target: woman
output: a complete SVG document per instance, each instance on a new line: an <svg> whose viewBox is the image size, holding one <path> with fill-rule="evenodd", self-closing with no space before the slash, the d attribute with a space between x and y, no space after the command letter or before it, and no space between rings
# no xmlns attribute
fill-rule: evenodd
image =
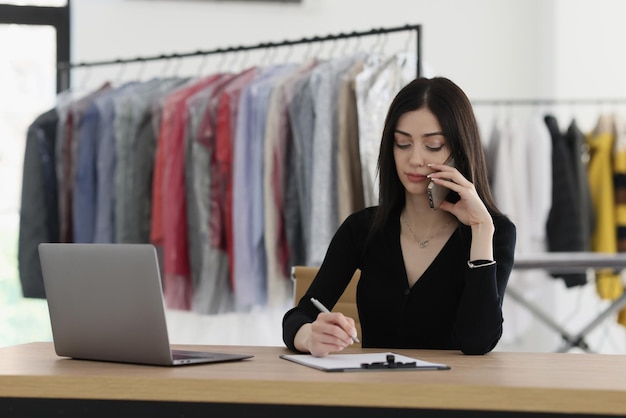
<svg viewBox="0 0 626 418"><path fill-rule="evenodd" d="M313 297L332 310L356 269L362 270L357 290L357 304L361 323L363 347L436 349L455 349L467 354L485 354L495 347L502 334L502 300L513 264L516 230L512 222L497 209L489 189L485 159L477 125L470 102L462 90L447 78L418 78L403 88L394 99L387 115L378 158L379 184L379 205L361 210L349 216L338 229L330 244L323 262L312 284L297 306L286 313L283 320L283 340L291 350L323 356L351 345L356 334L354 320L339 313L322 313L310 302ZM427 188L430 181L449 190L448 196L437 209L430 208Z"/></svg>

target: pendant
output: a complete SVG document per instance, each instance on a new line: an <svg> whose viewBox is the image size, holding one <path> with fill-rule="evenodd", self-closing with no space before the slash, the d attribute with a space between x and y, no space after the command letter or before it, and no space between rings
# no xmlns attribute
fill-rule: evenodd
<svg viewBox="0 0 626 418"><path fill-rule="evenodd" d="M422 249L429 245L430 240L426 240L422 241L419 241L418 243L420 248L422 248Z"/></svg>

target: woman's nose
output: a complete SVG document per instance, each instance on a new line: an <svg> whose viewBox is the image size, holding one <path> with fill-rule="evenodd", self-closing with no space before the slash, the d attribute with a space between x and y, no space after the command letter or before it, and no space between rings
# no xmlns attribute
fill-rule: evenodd
<svg viewBox="0 0 626 418"><path fill-rule="evenodd" d="M411 154L411 156L409 161L410 165L416 167L420 167L425 165L424 159L420 152L416 150L414 150Z"/></svg>

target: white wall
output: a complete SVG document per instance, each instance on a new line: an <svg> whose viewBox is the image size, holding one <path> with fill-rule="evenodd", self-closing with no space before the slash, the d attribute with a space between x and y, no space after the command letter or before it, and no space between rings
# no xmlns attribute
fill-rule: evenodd
<svg viewBox="0 0 626 418"><path fill-rule="evenodd" d="M545 10L551 8L553 3L539 0L481 0L463 1L389 0L382 2L354 0L303 0L302 4L263 3L259 4L200 1L100 0L73 0L73 58L75 62L176 52L188 52L219 47L254 43L409 24L422 24L424 31L423 48L425 62L437 73L454 79L473 97L485 97L536 94L543 72L537 43L543 38ZM407 37L404 33L388 39L390 48L402 48ZM160 62L153 65L160 70L165 65Z"/></svg>
<svg viewBox="0 0 626 418"><path fill-rule="evenodd" d="M424 61L436 74L449 77L461 85L472 99L523 97L613 97L626 89L620 78L626 71L626 57L620 53L626 33L626 28L621 21L626 10L626 4L619 0L444 0L435 2L426 0L388 0L381 2L354 0L303 0L301 4L231 2L190 0L72 0L72 54L74 62L185 52L351 31L410 24L422 24ZM406 42L406 34L389 35L387 48L402 48ZM190 58L182 62L180 71L194 73L199 66L199 60ZM160 61L149 65L142 71L159 71L166 66ZM129 66L123 70L125 77L139 73L139 65ZM117 74L118 68L106 67L107 72ZM212 57L207 65L215 64L220 58ZM81 81L81 75L79 69L75 81Z"/></svg>
<svg viewBox="0 0 626 418"><path fill-rule="evenodd" d="M421 24L423 29L423 59L430 75L444 75L457 82L471 99L564 97L573 98L626 97L626 55L622 53L626 28L620 21L626 13L626 2L618 0L402 0L369 1L359 0L303 0L301 4L263 3L227 3L218 1L72 0L72 53L74 62L115 59L194 51L382 27ZM200 318L185 312L170 312L174 342L280 344L280 312L256 314L261 326L252 327L249 316L230 316L219 318ZM545 282L543 308L577 332L604 303L597 301L592 286L571 291L557 281ZM525 337L500 349L542 351L555 349L559 342L559 337L539 323ZM594 334L595 349L605 352L622 352L626 351L623 329L608 323ZM599 111L598 106L590 107L545 107L563 117L577 117L582 121L581 128L590 129ZM77 70L73 76L76 83L86 80L91 84L117 76L119 68L108 67L100 69ZM157 62L145 66L129 65L121 70L122 77L148 76L173 67ZM187 59L174 71L195 76L201 64L201 59ZM405 48L407 34L389 35L386 48L391 51ZM479 119L485 127L495 108L476 108ZM205 62L207 70L218 64L221 58L213 57ZM260 54L249 54L246 63L260 59ZM306 47L302 47L294 53L303 53ZM240 332L245 327L251 332Z"/></svg>

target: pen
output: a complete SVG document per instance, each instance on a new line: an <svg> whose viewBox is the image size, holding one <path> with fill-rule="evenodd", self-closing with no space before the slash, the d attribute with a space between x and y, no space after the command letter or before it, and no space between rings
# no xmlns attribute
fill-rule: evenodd
<svg viewBox="0 0 626 418"><path fill-rule="evenodd" d="M328 313L330 312L321 302L316 299L312 297L310 300L314 305L316 307L322 312L324 313ZM361 343L356 335L355 336L351 336L352 340L356 343Z"/></svg>

